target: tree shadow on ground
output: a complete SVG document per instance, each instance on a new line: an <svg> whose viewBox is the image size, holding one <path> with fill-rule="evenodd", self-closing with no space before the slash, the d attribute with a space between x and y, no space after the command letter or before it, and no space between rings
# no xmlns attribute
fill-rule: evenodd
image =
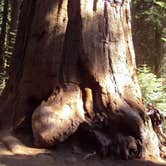
<svg viewBox="0 0 166 166"><path fill-rule="evenodd" d="M143 160L139 159L135 160L112 160L109 158L102 158L97 155L91 150L87 151L88 150L85 151L77 145L77 143L68 141L70 142L60 144L49 149L49 154L47 151L42 153L36 154L31 153L31 155L25 155L27 151L23 152L25 154L20 154L18 155L14 154L7 149L1 142L0 146L0 166L71 166L69 165L76 166L166 166L166 163L153 160ZM88 155L90 154L95 154L93 155Z"/></svg>
<svg viewBox="0 0 166 166"><path fill-rule="evenodd" d="M33 156L17 155L9 156L11 155L1 155L0 158L0 166L30 166L28 165L35 166L70 166L68 165L77 166L93 166L91 165L98 166L165 166L166 164L166 163L161 163L149 161L139 160L130 160L126 161L122 160L115 160L105 159L103 160L95 156L86 160L85 160L80 156L82 155L73 155L72 153L68 154L67 155L65 151L63 156L63 154L60 154L62 155L56 153L54 154L49 155L43 154Z"/></svg>

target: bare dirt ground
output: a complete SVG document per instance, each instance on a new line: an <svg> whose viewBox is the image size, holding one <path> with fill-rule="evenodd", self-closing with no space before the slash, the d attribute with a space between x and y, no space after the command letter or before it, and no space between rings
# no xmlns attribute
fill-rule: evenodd
<svg viewBox="0 0 166 166"><path fill-rule="evenodd" d="M10 151L10 146L6 146L4 142L6 141L6 140L0 142L0 166L71 166L123 166L166 166L166 162L162 161L152 160L153 159L147 160L112 160L108 158L106 159L102 159L94 153L89 153L82 150L77 146L73 145L65 144L53 148L48 151L42 150L23 147L24 146L20 145L15 146L15 148L14 152ZM10 137L8 139L10 142Z"/></svg>

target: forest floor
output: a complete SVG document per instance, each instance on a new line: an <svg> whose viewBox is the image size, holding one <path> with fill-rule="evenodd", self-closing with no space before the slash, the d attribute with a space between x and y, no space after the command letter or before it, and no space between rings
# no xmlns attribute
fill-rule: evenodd
<svg viewBox="0 0 166 166"><path fill-rule="evenodd" d="M5 145L4 142L0 142L0 166L71 166L122 166L166 166L166 162L162 161L152 160L153 159L145 160L112 160L108 158L104 159L102 159L94 153L89 153L84 151L77 146L70 144L66 144L60 145L51 149L48 150L50 151L36 151L38 152L32 150L30 154L26 149L23 148L23 149L19 154L10 152L8 149ZM20 147L16 148L19 149Z"/></svg>

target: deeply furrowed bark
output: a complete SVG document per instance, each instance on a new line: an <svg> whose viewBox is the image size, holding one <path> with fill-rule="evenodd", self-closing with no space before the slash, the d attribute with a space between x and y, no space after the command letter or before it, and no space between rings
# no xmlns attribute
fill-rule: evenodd
<svg viewBox="0 0 166 166"><path fill-rule="evenodd" d="M12 118L15 129L25 128L26 126L31 127L30 122L32 115L32 127L34 139L37 146L51 146L57 143L65 140L78 129L82 137L83 132L89 133L90 137L98 140L102 137L109 140L107 145L99 141L98 145L105 147L101 153L109 153L120 158L128 159L150 154L154 155L158 155L158 144L151 146L152 138L158 140L153 132L149 136L150 130L146 124L145 126L146 117L142 103L140 91L137 81L135 69L135 60L132 41L131 37L129 5L128 1L123 1L119 4L101 0L96 1L78 0L65 0L57 1L39 0L33 2L33 8L30 13L34 11L32 24L27 25L27 32L31 34L26 37L24 51L18 52L19 56L22 53L23 58L17 66L21 71L15 78L14 91L17 96L11 96L12 100L8 100L10 104L14 101L12 105L12 109L15 113ZM9 92L10 80L2 97ZM37 107L42 100L46 100L38 107ZM5 104L3 110L9 109ZM23 26L21 30L25 33Z"/></svg>
<svg viewBox="0 0 166 166"><path fill-rule="evenodd" d="M22 121L29 129L31 122L31 116L34 109L43 99L47 99L50 94L57 85L58 83L59 71L59 67L61 59L61 54L63 46L64 35L66 27L67 22L66 13L67 1L63 1L63 4L59 3L59 1L53 2L45 0L41 2L25 0L22 5L19 24L18 33L16 40L16 45L14 53L10 70L10 78L0 100L2 112L5 111L7 116L3 118L1 126L6 125L4 127L13 125L14 128L18 128L18 126L22 126ZM54 52L57 56L53 56ZM42 5L41 7L40 2Z"/></svg>

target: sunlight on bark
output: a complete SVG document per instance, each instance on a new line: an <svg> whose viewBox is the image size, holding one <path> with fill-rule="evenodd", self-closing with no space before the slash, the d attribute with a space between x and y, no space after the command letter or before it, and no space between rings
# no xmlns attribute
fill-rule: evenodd
<svg viewBox="0 0 166 166"><path fill-rule="evenodd" d="M95 2L95 0L81 0L81 11L82 15L85 15L86 17L90 16L90 17L94 16L96 11L101 14L103 13L104 2L103 0L99 0Z"/></svg>

